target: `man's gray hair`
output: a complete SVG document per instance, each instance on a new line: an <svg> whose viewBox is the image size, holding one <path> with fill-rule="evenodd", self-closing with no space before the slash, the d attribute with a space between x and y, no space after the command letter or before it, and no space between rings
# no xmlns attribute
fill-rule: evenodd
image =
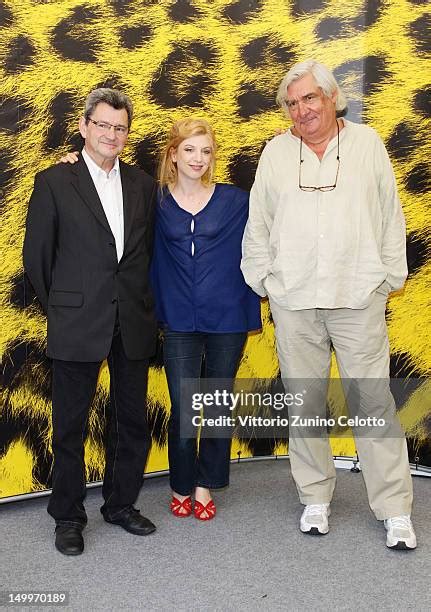
<svg viewBox="0 0 431 612"><path fill-rule="evenodd" d="M133 106L129 97L118 90L107 88L99 88L90 92L86 100L84 110L84 117L86 124L94 112L96 107L100 103L105 103L117 110L125 109L127 111L128 119L128 127L130 128L133 116Z"/></svg>
<svg viewBox="0 0 431 612"><path fill-rule="evenodd" d="M322 90L325 95L329 98L336 90L336 96L335 107L337 112L337 116L342 116L345 112L347 108L347 101L345 96L338 84L331 70L325 65L314 60L309 60L295 64L283 78L278 89L276 100L279 105L288 113L287 102L287 89L291 83L301 78L307 74L311 74L314 78L317 84Z"/></svg>

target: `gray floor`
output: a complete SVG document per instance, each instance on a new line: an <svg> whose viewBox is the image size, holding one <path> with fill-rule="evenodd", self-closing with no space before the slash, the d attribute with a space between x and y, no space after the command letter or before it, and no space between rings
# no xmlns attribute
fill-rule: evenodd
<svg viewBox="0 0 431 612"><path fill-rule="evenodd" d="M326 537L312 537L300 533L297 527L301 511L286 459L239 464L232 466L231 487L214 495L219 515L212 522L202 524L193 518L175 519L168 511L169 491L167 477L146 480L137 506L158 524L158 532L148 537L136 537L115 526L104 523L98 509L101 502L101 489L90 490L87 497L89 523L85 533L85 553L78 557L65 557L54 550L52 521L45 511L46 499L36 499L14 504L0 505L1 553L0 588L4 590L67 590L70 596L69 610L176 610L294 610L431 610L431 526L430 505L431 479L414 478L415 499L414 520L419 542L416 552L393 551L386 548L384 527L369 513L362 476L343 470L338 470L338 485L332 506L331 531Z"/></svg>

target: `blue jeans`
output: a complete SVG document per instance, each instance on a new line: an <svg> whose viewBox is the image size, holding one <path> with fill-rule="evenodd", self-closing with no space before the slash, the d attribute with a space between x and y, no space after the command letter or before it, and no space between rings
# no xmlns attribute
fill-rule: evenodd
<svg viewBox="0 0 431 612"><path fill-rule="evenodd" d="M171 413L168 432L168 451L171 489L181 495L190 495L196 486L214 489L226 486L229 482L230 452L231 438L201 438L198 452L196 438L185 438L180 435L181 411L187 411L192 419L194 412L191 405L180 406L181 382L182 378L234 378L248 333L233 333L213 334L194 332L177 332L166 330L164 334L164 343L163 348L165 369L169 388L171 403Z"/></svg>

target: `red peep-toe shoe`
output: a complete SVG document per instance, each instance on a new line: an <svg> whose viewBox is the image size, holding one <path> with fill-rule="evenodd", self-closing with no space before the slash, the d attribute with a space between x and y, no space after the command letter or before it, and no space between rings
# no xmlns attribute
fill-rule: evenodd
<svg viewBox="0 0 431 612"><path fill-rule="evenodd" d="M210 520L214 518L216 513L216 507L212 498L205 506L199 501L195 500L194 505L194 516L198 519L204 521ZM205 516L201 516L205 512L208 514Z"/></svg>
<svg viewBox="0 0 431 612"><path fill-rule="evenodd" d="M170 505L170 509L173 515L177 517L186 517L191 515L192 511L192 504L190 496L186 497L182 502L173 495Z"/></svg>

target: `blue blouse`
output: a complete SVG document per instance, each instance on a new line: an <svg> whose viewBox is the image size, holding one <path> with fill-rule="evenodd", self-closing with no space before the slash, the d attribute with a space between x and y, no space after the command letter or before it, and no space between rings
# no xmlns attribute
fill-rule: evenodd
<svg viewBox="0 0 431 612"><path fill-rule="evenodd" d="M181 208L167 189L159 197L156 215L155 241L151 273L158 320L172 331L218 333L242 332L261 328L260 299L246 284L240 269L242 236L248 216L248 193L232 185L216 184L214 192L206 206L194 215Z"/></svg>

